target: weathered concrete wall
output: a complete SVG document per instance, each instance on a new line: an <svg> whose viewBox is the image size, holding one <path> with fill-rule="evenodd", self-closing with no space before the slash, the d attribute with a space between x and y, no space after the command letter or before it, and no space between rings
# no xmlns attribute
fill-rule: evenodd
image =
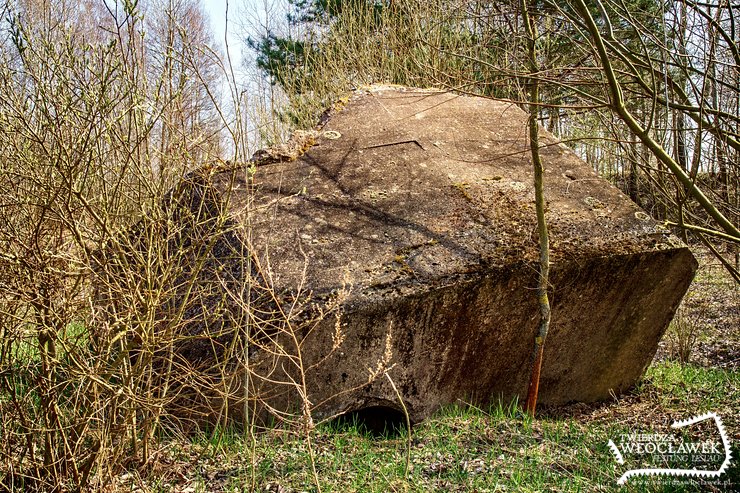
<svg viewBox="0 0 740 493"><path fill-rule="evenodd" d="M398 408L398 398L385 377L350 392L341 393L363 384L384 353L389 331L392 356L390 375L400 391L414 421L422 420L441 405L462 400L479 403L525 395L538 312L535 294L538 252L532 173L527 141L527 116L513 104L432 91L376 88L354 94L343 109L335 111L323 128L310 135L302 157L259 166L253 175L246 170L212 170L209 178L215 190L229 198L229 211L235 224L248 225L250 249L277 293L288 294L302 282L319 304L347 283L353 287L343 306L341 325L345 338L340 348L307 374L309 397L318 418L378 404ZM552 323L544 357L540 402L596 401L627 389L643 373L698 266L688 249L544 130L542 136L547 212L552 248ZM331 316L309 332L301 332L301 351L307 367L324 359L332 345L336 322ZM282 408L296 405L297 393L277 391L274 383L256 383L270 403ZM255 355L253 371L277 376L274 357Z"/></svg>

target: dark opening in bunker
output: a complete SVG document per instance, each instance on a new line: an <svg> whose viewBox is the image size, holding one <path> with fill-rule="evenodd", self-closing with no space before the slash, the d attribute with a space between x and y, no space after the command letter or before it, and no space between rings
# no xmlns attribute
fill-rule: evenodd
<svg viewBox="0 0 740 493"><path fill-rule="evenodd" d="M398 437L406 427L406 418L403 412L391 407L385 406L371 406L355 411L351 411L341 415L334 420L334 424L340 429L355 428L362 433L366 433L375 437Z"/></svg>

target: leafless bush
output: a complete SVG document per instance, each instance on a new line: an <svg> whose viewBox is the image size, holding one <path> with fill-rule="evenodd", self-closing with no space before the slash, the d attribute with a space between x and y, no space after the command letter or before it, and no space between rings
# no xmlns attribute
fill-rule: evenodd
<svg viewBox="0 0 740 493"><path fill-rule="evenodd" d="M679 308L667 331L668 347L670 357L676 359L683 365L688 364L693 350L696 346L698 339L701 334L701 324L700 326L701 313L690 312L683 308Z"/></svg>
<svg viewBox="0 0 740 493"><path fill-rule="evenodd" d="M145 472L154 459L158 435L184 433L203 423L221 425L238 421L253 432L269 412L310 441L313 422L307 379L326 359L305 365L300 348L321 322L335 321L327 359L344 341L340 320L344 288L328 301L316 305L303 283L289 299L276 293L268 269L252 254L248 220L238 226L228 215L229 185L219 194L209 182L223 148L222 133L236 161L247 153L244 121L220 107L213 73L223 69L193 5L184 0L159 7L153 26L135 3L84 4L97 26L65 3L3 5L0 33L0 312L0 491L57 491L97 489L127 468ZM283 389L284 399L275 401L260 393L262 388ZM227 173L232 180L251 169L234 167Z"/></svg>
<svg viewBox="0 0 740 493"><path fill-rule="evenodd" d="M186 52L162 52L166 40L143 47L145 41L141 18L134 4L126 3L114 11L92 10L107 30L88 27L77 11L65 4L5 4L0 81L0 267L4 274L0 291L0 330L2 337L0 368L0 406L3 440L0 450L0 484L11 490L61 491L99 485L127 463L145 464L150 456L149 446L169 395L167 384L155 388L147 344L168 348L168 331L185 321L185 313L170 313L164 329L161 308L172 304L170 285L184 273L171 271L160 247L163 224L159 206L167 189L197 160L205 159L218 143L198 137L211 121L190 118L181 104L184 93L162 91L178 64L181 78L193 64ZM125 232L136 222L147 234L138 255L125 257L123 243L133 241ZM116 287L116 299L128 307L101 317L99 294ZM125 265L131 269L126 283L113 287L102 282L113 267ZM146 71L146 57L158 58L164 65ZM187 118L191 127L182 133L182 119ZM181 33L175 26L168 32L172 38ZM138 360L132 359L134 345L139 347ZM198 84L191 69L188 84Z"/></svg>

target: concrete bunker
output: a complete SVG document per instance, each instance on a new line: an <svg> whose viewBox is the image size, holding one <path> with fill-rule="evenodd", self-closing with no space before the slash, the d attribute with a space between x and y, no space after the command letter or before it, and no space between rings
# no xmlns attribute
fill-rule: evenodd
<svg viewBox="0 0 740 493"><path fill-rule="evenodd" d="M354 93L342 108L335 108L316 131L303 133L287 145L263 152L250 165L226 165L200 170L192 186L227 211L236 244L215 245L213 279L229 274L228 281L211 283L225 290L247 285L269 286L271 308L305 298L306 309L293 327L307 371L304 397L297 389L274 382L297 380L288 354L276 355L252 345L249 362L251 394L273 409L293 409L308 401L316 420L361 412L375 418L399 410L395 403L400 393L413 423L420 421L444 405L464 400L478 405L525 396L531 347L538 320L535 295L537 246L525 113L512 103L429 90L376 87ZM544 358L539 399L546 404L601 400L627 389L644 373L698 266L689 249L544 130L542 138L551 245L553 299L552 326ZM208 317L223 331L223 311L205 309L191 331L193 346L182 351L200 362L222 356L196 344L210 340ZM228 306L233 326L250 319L243 305ZM246 255L263 270L259 276L241 266ZM234 391L231 409L240 410L240 396ZM234 376L244 372L244 361L232 366Z"/></svg>

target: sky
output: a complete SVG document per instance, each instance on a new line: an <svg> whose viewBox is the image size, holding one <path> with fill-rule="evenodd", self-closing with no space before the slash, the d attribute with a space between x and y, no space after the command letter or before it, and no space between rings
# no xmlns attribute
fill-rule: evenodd
<svg viewBox="0 0 740 493"><path fill-rule="evenodd" d="M226 30L227 12L227 0L202 0L204 11L208 14L213 32L215 40L225 52L224 39L224 34ZM239 66L241 59L241 48L239 39L235 34L238 25L237 20L237 10L238 10L253 3L253 0L228 0L228 13L229 35L228 40L232 61L235 67Z"/></svg>

